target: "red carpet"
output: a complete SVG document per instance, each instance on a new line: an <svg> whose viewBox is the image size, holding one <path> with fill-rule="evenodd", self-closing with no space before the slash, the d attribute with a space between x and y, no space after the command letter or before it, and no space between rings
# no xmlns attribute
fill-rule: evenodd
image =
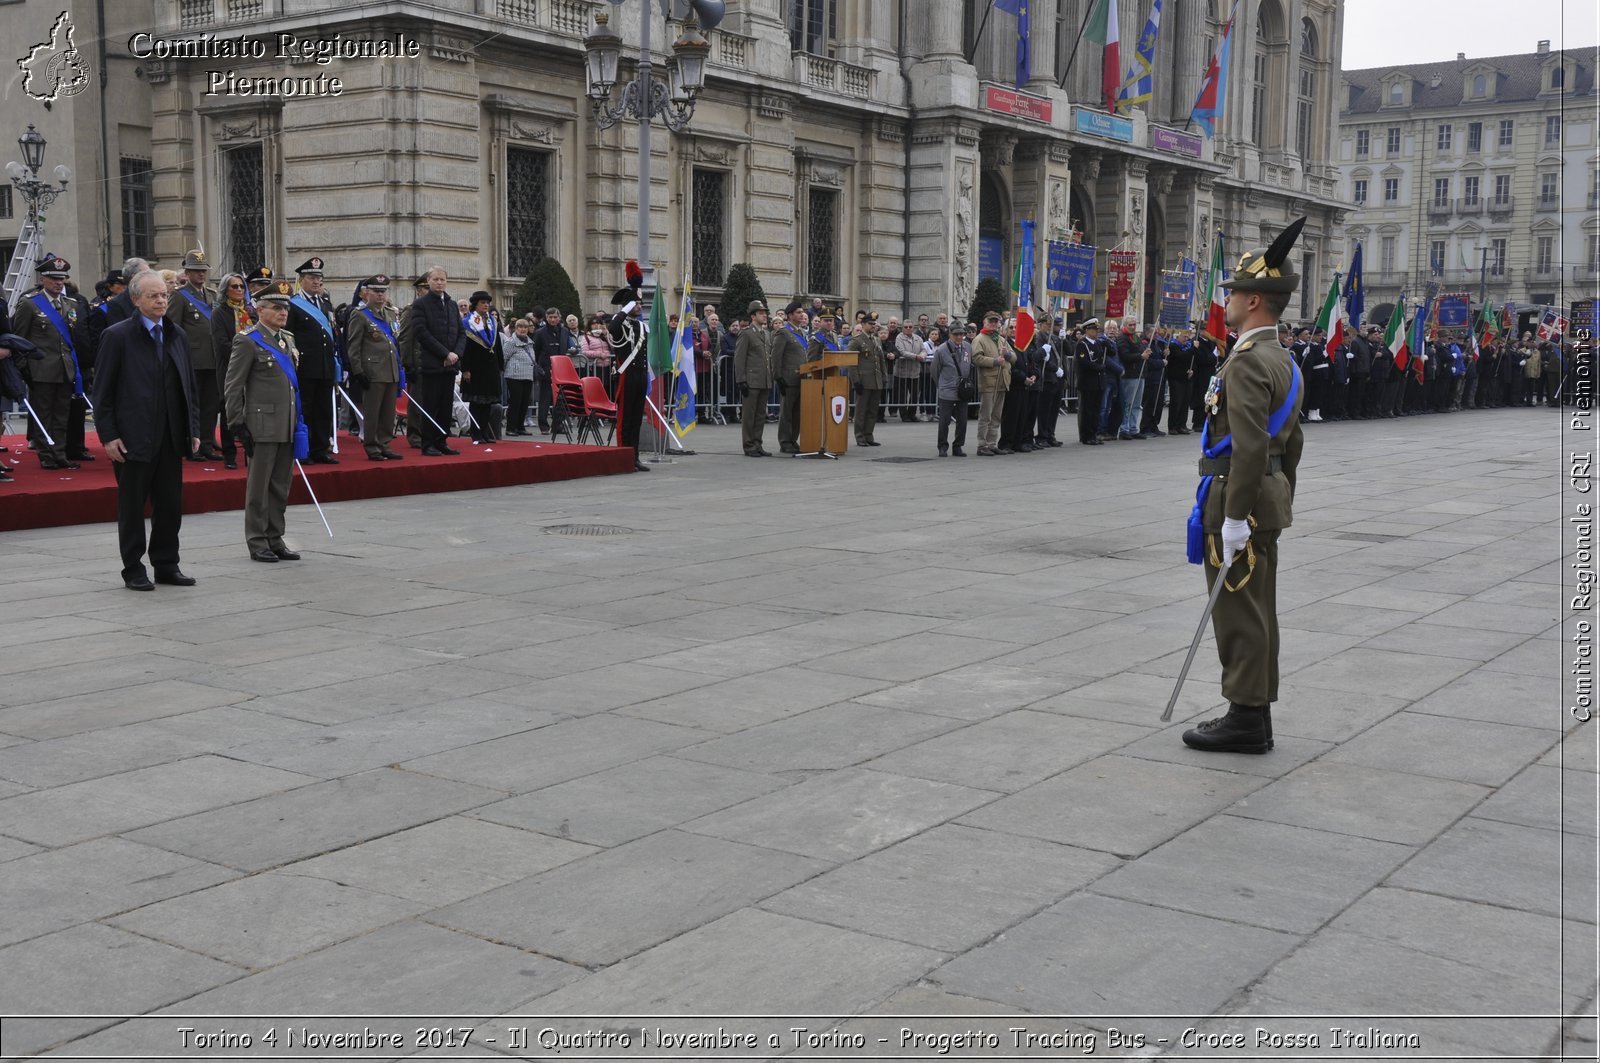
<svg viewBox="0 0 1600 1063"><path fill-rule="evenodd" d="M476 448L464 439L451 440L462 452L460 456L429 458L400 444L403 461L369 462L358 442L341 435L341 465L305 465L320 503L379 497L470 490L632 472L634 463L631 448L577 446L518 440ZM20 434L3 439L12 452L0 456L16 481L0 485L0 531L116 521L116 487L111 461L92 443L97 460L76 471L44 471ZM246 473L243 460L238 471L226 470L220 462L184 462L184 513L194 513L242 509ZM291 505L310 504L299 472L294 473L290 499Z"/></svg>

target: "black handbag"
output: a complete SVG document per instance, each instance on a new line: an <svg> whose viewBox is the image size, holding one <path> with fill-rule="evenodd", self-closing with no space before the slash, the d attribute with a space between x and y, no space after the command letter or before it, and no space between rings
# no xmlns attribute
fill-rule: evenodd
<svg viewBox="0 0 1600 1063"><path fill-rule="evenodd" d="M957 398L959 402L969 403L977 399L977 386L975 376L976 370L975 366L969 366L968 372L962 375L958 383L957 392ZM953 358L959 368L959 352L953 352Z"/></svg>

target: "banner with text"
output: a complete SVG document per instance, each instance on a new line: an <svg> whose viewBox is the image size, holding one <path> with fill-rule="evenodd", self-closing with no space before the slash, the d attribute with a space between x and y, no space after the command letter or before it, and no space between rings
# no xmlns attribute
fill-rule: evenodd
<svg viewBox="0 0 1600 1063"><path fill-rule="evenodd" d="M1096 250L1092 245L1062 241L1050 241L1047 250L1047 291L1049 295L1091 299L1093 294L1094 261Z"/></svg>
<svg viewBox="0 0 1600 1063"><path fill-rule="evenodd" d="M1128 296L1132 289L1138 265L1139 252L1130 251L1113 251L1108 253L1108 281L1105 314L1107 320L1125 316Z"/></svg>
<svg viewBox="0 0 1600 1063"><path fill-rule="evenodd" d="M1161 272L1161 301L1159 325L1171 328L1186 328L1190 322L1195 274L1192 272L1168 270Z"/></svg>
<svg viewBox="0 0 1600 1063"><path fill-rule="evenodd" d="M1470 320L1470 296L1464 292L1450 292L1440 294L1437 309L1437 323L1439 328L1467 328Z"/></svg>

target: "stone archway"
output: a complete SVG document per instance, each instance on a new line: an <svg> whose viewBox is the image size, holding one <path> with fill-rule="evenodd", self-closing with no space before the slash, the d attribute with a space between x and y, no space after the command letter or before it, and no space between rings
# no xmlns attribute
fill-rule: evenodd
<svg viewBox="0 0 1600 1063"><path fill-rule="evenodd" d="M1004 184L993 171L982 173L980 181L978 219L978 280L993 276L1004 286L1010 283L1009 261L1010 203Z"/></svg>

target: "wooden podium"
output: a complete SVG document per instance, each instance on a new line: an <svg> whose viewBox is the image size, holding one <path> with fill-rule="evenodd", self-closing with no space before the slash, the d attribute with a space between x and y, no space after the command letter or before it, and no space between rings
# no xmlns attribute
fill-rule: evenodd
<svg viewBox="0 0 1600 1063"><path fill-rule="evenodd" d="M847 451L850 428L849 413L849 381L843 371L858 364L858 355L852 351L825 353L822 358L802 364L798 370L801 380L799 456L836 458Z"/></svg>

